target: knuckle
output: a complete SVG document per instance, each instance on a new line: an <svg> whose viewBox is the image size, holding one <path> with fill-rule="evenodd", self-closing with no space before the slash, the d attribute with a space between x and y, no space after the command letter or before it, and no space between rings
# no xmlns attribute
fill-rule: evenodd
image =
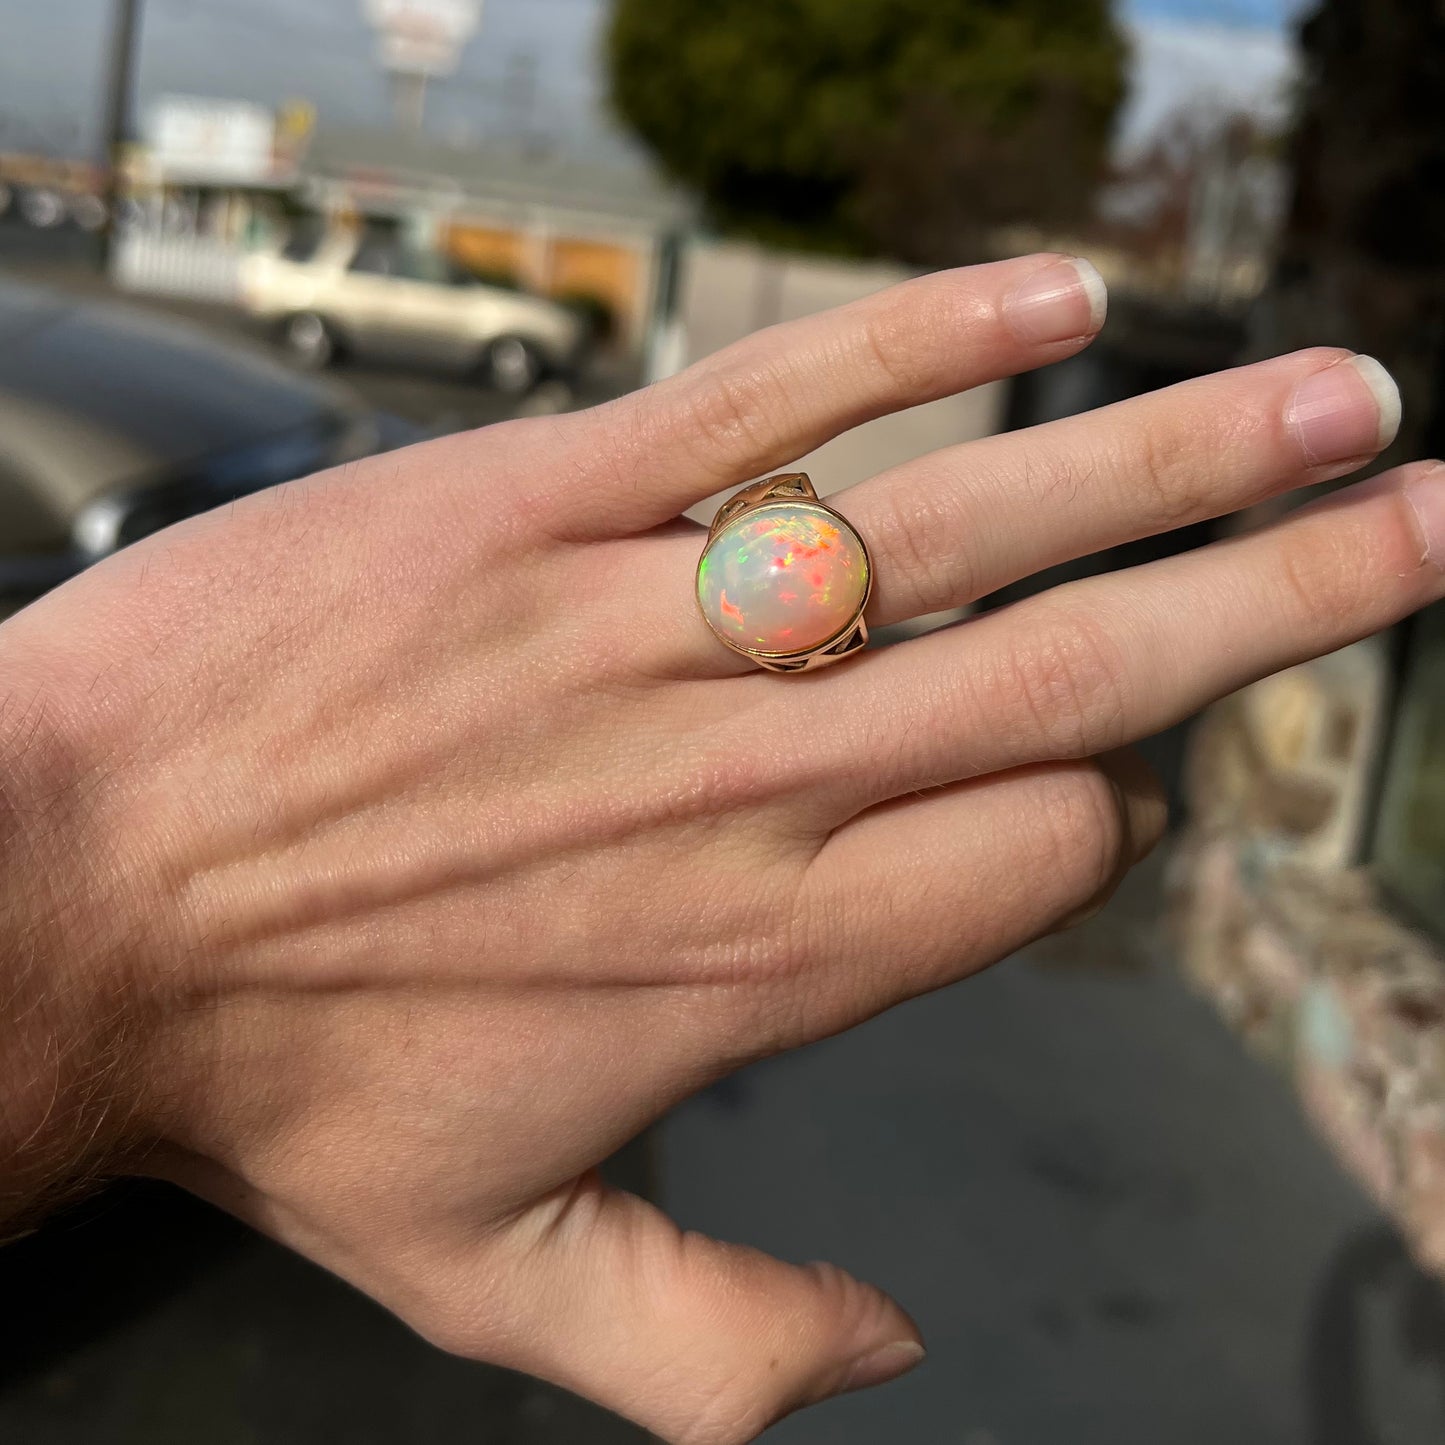
<svg viewBox="0 0 1445 1445"><path fill-rule="evenodd" d="M932 378L923 354L928 349L919 345L918 309L912 298L890 298L887 302L865 312L858 330L858 344L875 383L873 388L880 399L912 395L926 387Z"/></svg>
<svg viewBox="0 0 1445 1445"><path fill-rule="evenodd" d="M1300 621L1334 627L1346 622L1360 611L1363 584L1371 570L1359 567L1359 553L1350 551L1342 544L1348 539L1328 528L1310 528L1297 536L1283 535L1276 573L1290 612Z"/></svg>
<svg viewBox="0 0 1445 1445"><path fill-rule="evenodd" d="M792 1049L816 1034L816 1019L828 1012L831 995L841 986L820 930L807 920L802 909L758 909L753 916L739 919L730 909L729 928L732 937L722 958L704 960L691 976L705 978L713 990L714 1008L709 1010L711 1046L730 1069Z"/></svg>
<svg viewBox="0 0 1445 1445"><path fill-rule="evenodd" d="M1113 507L1125 506L1143 530L1165 532L1202 518L1211 511L1207 468L1187 462L1202 452L1179 430L1120 420L1101 435L1095 423L1087 423L1082 445L1075 420L1042 429L1022 457L1022 493L1039 501L1072 503L1084 495L1114 493Z"/></svg>
<svg viewBox="0 0 1445 1445"><path fill-rule="evenodd" d="M1120 442L1123 455L1112 463L1110 469L1125 479L1132 489L1143 493L1146 501L1145 517L1150 530L1170 531L1197 519L1207 510L1204 479L1208 473L1201 467L1181 464L1181 459L1196 455L1195 449L1175 432L1149 425L1137 425Z"/></svg>
<svg viewBox="0 0 1445 1445"><path fill-rule="evenodd" d="M936 546L939 540L961 535L951 488L919 487L884 487L885 502L880 528L870 527L881 555L887 556L889 583L906 588L909 609L921 614L940 611L973 599L973 570L962 547L950 547L945 551Z"/></svg>
<svg viewBox="0 0 1445 1445"><path fill-rule="evenodd" d="M922 276L880 292L858 303L858 340L867 357L881 399L900 396L912 397L938 393L950 370L957 370L956 358L974 346L985 346L995 335L1000 321L995 298L980 293L976 285L960 284L960 272L943 271Z"/></svg>
<svg viewBox="0 0 1445 1445"><path fill-rule="evenodd" d="M765 997L765 986L786 986L814 972L822 963L822 953L806 926L787 907L763 907L734 941L730 949L729 982L740 982L759 992L744 1005L751 1022L759 1027L785 1027L787 1021L779 1017L776 1002Z"/></svg>
<svg viewBox="0 0 1445 1445"><path fill-rule="evenodd" d="M1048 609L1017 628L1012 642L983 677L984 703L990 714L1016 729L1023 744L1037 757L1080 757L1119 745L1124 740L1128 714L1124 665L1118 647L1097 620L1078 610Z"/></svg>
<svg viewBox="0 0 1445 1445"><path fill-rule="evenodd" d="M796 748L783 739L756 745L732 737L718 741L699 737L690 755L672 767L658 767L650 785L637 791L636 800L643 822L652 827L685 824L712 827L720 820L787 804L809 783L809 773ZM731 719L735 728L740 719Z"/></svg>
<svg viewBox="0 0 1445 1445"><path fill-rule="evenodd" d="M712 470L725 471L734 466L754 467L758 458L776 455L788 430L789 408L787 388L771 384L774 378L764 372L717 368L703 371L681 395L680 419L695 452Z"/></svg>
<svg viewBox="0 0 1445 1445"><path fill-rule="evenodd" d="M1338 646L1342 640L1379 627L1404 602L1417 602L1421 573L1431 573L1414 510L1403 493L1394 486L1382 495L1378 479L1362 487L1369 505L1339 505L1341 499L1332 494L1310 504L1279 527L1271 574L1282 594L1286 617L1313 646ZM1375 505L1388 499L1391 505Z"/></svg>
<svg viewBox="0 0 1445 1445"><path fill-rule="evenodd" d="M1118 790L1097 764L1057 774L1041 808L1046 824L1041 841L1043 866L1066 881L1069 898L1102 903L1123 871L1129 844L1127 809Z"/></svg>

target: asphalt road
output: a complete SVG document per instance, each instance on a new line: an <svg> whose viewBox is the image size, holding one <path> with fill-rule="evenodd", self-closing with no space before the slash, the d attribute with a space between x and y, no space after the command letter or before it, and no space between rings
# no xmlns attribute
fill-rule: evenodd
<svg viewBox="0 0 1445 1445"><path fill-rule="evenodd" d="M1445 1439L1445 1306L1404 1259L1392 1232L1303 1124L1286 1083L1251 1057L1176 977L1158 925L1160 870L1145 869L1098 919L956 988L906 1006L849 1035L753 1069L679 1109L619 1164L621 1177L697 1227L799 1259L831 1258L893 1290L924 1326L932 1356L918 1373L879 1392L834 1402L776 1427L778 1445L1320 1445L1433 1445ZM565 1445L620 1445L641 1435L568 1397L496 1370L443 1358L333 1278L170 1191L126 1187L0 1254L0 1439L32 1445L254 1445ZM467 384L381 369L347 375L374 402L427 427L480 424L506 408ZM49 251L25 268L59 264Z"/></svg>
<svg viewBox="0 0 1445 1445"><path fill-rule="evenodd" d="M1155 860L1090 924L1028 949L980 977L903 1007L844 1036L757 1067L679 1110L661 1126L657 1155L660 1196L683 1224L796 1259L828 1258L892 1291L921 1324L931 1355L917 1373L869 1395L845 1397L782 1423L767 1438L793 1445L1349 1445L1437 1445L1445 1436L1445 1302L1403 1257L1396 1236L1307 1128L1282 1077L1254 1059L1177 977L1159 924L1161 867Z"/></svg>

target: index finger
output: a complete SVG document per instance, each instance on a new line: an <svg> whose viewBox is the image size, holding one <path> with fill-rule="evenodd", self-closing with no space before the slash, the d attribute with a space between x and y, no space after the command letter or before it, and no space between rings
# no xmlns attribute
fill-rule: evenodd
<svg viewBox="0 0 1445 1445"><path fill-rule="evenodd" d="M611 485L559 495L561 532L580 539L623 535L662 523L711 494L792 462L836 435L875 418L1060 360L1083 349L1100 330L1107 307L1107 293L1100 274L1086 261L1054 253L930 274L871 295L848 305L755 332L674 377L608 404L587 417L604 432L597 454L610 461Z"/></svg>

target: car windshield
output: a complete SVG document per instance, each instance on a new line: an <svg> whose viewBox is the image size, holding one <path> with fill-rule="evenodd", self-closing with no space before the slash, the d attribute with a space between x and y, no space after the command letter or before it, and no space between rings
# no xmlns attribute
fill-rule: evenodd
<svg viewBox="0 0 1445 1445"><path fill-rule="evenodd" d="M297 224L289 236L281 252L284 259L298 263L306 263L314 259L324 235L324 229L318 222L306 221Z"/></svg>
<svg viewBox="0 0 1445 1445"><path fill-rule="evenodd" d="M360 246L349 265L350 271L451 287L504 284L499 280L481 276L440 252L383 240L368 240Z"/></svg>
<svg viewBox="0 0 1445 1445"><path fill-rule="evenodd" d="M400 250L397 254L394 274L404 278L438 285L453 286L466 286L476 284L478 279L463 267L440 253L420 250Z"/></svg>
<svg viewBox="0 0 1445 1445"><path fill-rule="evenodd" d="M450 264L445 258L434 252L415 250L398 250L394 274L402 278L442 285L457 284L452 275Z"/></svg>

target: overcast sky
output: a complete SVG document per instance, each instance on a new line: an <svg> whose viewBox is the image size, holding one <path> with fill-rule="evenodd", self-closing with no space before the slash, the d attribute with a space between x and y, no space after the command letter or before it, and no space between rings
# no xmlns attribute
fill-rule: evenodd
<svg viewBox="0 0 1445 1445"><path fill-rule="evenodd" d="M140 100L170 92L252 99L274 105L296 97L312 100L326 125L384 123L389 104L359 0L144 0L139 81ZM536 67L534 119L581 151L612 148L608 126L599 117L601 87L595 54L608 0L486 0L481 31L466 49L457 78L434 87L428 109L429 128L462 141L503 128L518 118L523 87L506 82L519 63ZM1125 145L1138 144L1168 111L1189 99L1279 113L1293 58L1287 26L1303 0L1129 0L1120 6L1135 37L1137 64L1131 102L1120 129ZM0 149L40 148L73 154L95 149L98 137L99 84L112 0L0 0Z"/></svg>

